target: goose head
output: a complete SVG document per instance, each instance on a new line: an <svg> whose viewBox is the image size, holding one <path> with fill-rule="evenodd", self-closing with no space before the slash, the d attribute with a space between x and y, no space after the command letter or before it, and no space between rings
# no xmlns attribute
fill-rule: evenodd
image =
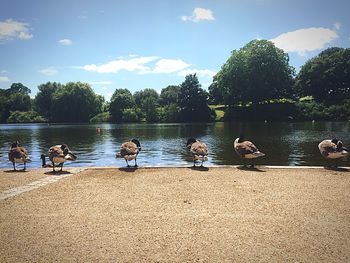
<svg viewBox="0 0 350 263"><path fill-rule="evenodd" d="M131 142L135 143L137 146L140 152L141 150L141 146L139 140L138 140L134 138L134 139L131 140Z"/></svg>
<svg viewBox="0 0 350 263"><path fill-rule="evenodd" d="M190 148L191 147L193 143L197 141L195 138L192 137L188 139L186 145L187 148Z"/></svg>

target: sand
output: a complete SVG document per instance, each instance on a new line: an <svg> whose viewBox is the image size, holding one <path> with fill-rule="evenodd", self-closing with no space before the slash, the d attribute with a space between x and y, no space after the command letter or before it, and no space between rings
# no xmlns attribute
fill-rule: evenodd
<svg viewBox="0 0 350 263"><path fill-rule="evenodd" d="M333 171L321 169L276 169L262 168L254 170L245 170L229 167L204 169L178 168L119 169L88 169L39 188L0 201L0 262L192 262L350 262L350 170ZM38 170L26 173L6 173L0 170L0 191L33 181L34 173L38 180L46 176L49 170ZM17 183L10 185L9 180Z"/></svg>

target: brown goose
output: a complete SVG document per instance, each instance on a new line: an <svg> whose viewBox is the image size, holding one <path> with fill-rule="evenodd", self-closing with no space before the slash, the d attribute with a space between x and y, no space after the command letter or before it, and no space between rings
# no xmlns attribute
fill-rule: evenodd
<svg viewBox="0 0 350 263"><path fill-rule="evenodd" d="M76 155L75 155L71 152L66 144L61 144L63 145L57 145L50 147L49 152L49 158L52 163L53 170L55 173L55 163L57 167L58 166L61 166L61 170L59 171L62 171L63 165L66 160L74 161L77 159Z"/></svg>
<svg viewBox="0 0 350 263"><path fill-rule="evenodd" d="M322 156L326 159L329 160L334 160L334 162L333 166L337 167L336 161L337 159L345 157L349 155L349 150L343 146L343 142L338 139L334 138L332 140L328 139L323 141L319 143L318 147Z"/></svg>
<svg viewBox="0 0 350 263"><path fill-rule="evenodd" d="M191 150L189 151L191 152L194 163L193 166L197 166L195 164L197 160L203 161L201 163L201 166L203 166L203 162L208 160L208 148L206 144L194 138L189 138L186 144L186 147Z"/></svg>
<svg viewBox="0 0 350 263"><path fill-rule="evenodd" d="M31 161L29 158L27 150L23 147L20 147L19 142L17 141L13 143L12 142L11 147L8 155L9 157L9 159L13 164L14 171L16 171L15 163L23 163L24 165L23 171L24 170L26 170L26 163Z"/></svg>
<svg viewBox="0 0 350 263"><path fill-rule="evenodd" d="M123 157L125 160L127 164L127 167L130 167L128 161L135 160L135 164L134 167L137 167L137 157L139 153L141 150L141 146L139 140L135 139L131 139L133 140L125 142L120 146L120 151L117 153L116 158L121 157Z"/></svg>
<svg viewBox="0 0 350 263"><path fill-rule="evenodd" d="M239 136L241 137L235 139L234 144L234 148L236 153L243 159L244 163L244 167L246 167L245 159L253 159L264 156L266 155L258 150L258 149L252 142L244 140L243 136ZM252 162L251 165L252 169L254 166L254 165Z"/></svg>

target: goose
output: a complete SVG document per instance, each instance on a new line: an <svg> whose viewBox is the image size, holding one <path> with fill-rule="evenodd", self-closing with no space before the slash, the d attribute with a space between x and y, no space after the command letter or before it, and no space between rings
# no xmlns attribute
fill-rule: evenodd
<svg viewBox="0 0 350 263"><path fill-rule="evenodd" d="M186 144L186 147L190 150L194 162L193 166L194 168L197 160L198 160L202 161L201 166L203 166L203 162L208 160L208 148L206 144L201 141L194 138L189 138Z"/></svg>
<svg viewBox="0 0 350 263"><path fill-rule="evenodd" d="M339 139L335 138L331 139L326 139L319 143L318 147L322 156L327 160L333 160L335 161L340 158L345 157L349 155L349 151L347 148L343 147L343 143ZM334 166L337 167L336 163L334 163Z"/></svg>
<svg viewBox="0 0 350 263"><path fill-rule="evenodd" d="M13 164L14 171L16 171L15 163L23 163L24 165L23 171L26 170L26 163L31 161L29 158L27 150L23 147L20 147L19 142L20 141L15 141L17 142L12 143L9 152L8 157L9 155L9 159Z"/></svg>
<svg viewBox="0 0 350 263"><path fill-rule="evenodd" d="M264 156L266 155L258 150L258 149L252 142L244 140L244 138L245 137L241 136L237 138L236 138L234 142L234 149L237 154L242 158L244 163L244 167L246 167L245 159L253 159ZM255 166L254 165L252 162L250 167L252 168Z"/></svg>
<svg viewBox="0 0 350 263"><path fill-rule="evenodd" d="M137 162L137 157L139 153L141 150L141 146L139 140L135 139L132 139L132 140L125 142L121 144L119 152L116 154L116 158L121 157L123 157L125 160L127 164L127 167L130 167L128 161L134 160L136 162L135 163L134 167L138 167Z"/></svg>
<svg viewBox="0 0 350 263"><path fill-rule="evenodd" d="M56 165L57 166L61 166L61 170L59 171L62 171L63 165L66 160L75 161L77 158L78 157L71 152L66 144L61 144L63 145L57 145L50 147L48 154L49 154L49 158L52 163L53 170L55 173L55 163Z"/></svg>

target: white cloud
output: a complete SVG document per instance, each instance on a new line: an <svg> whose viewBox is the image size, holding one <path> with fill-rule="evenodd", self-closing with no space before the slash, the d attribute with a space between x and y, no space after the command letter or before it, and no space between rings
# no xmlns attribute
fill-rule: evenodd
<svg viewBox="0 0 350 263"><path fill-rule="evenodd" d="M308 52L318 50L323 48L329 43L339 37L336 32L330 29L321 27L319 28L310 28L300 29L295 31L284 33L275 38L270 40L278 47L282 49L286 52L297 52L301 55L305 55L307 51Z"/></svg>
<svg viewBox="0 0 350 263"><path fill-rule="evenodd" d="M337 22L333 25L335 30L339 30L341 27L341 23L339 22Z"/></svg>
<svg viewBox="0 0 350 263"><path fill-rule="evenodd" d="M84 64L83 69L87 71L93 71L99 73L115 73L119 71L124 70L132 72L135 71L139 73L147 73L151 70L150 69L149 67L144 65L159 58L155 57L151 56L152 57L140 57L129 59L130 60L124 59L120 59L111 61L105 64L99 65L93 64L85 65Z"/></svg>
<svg viewBox="0 0 350 263"><path fill-rule="evenodd" d="M10 19L8 19L4 21L0 21L0 40L11 40L17 38L22 40L26 40L30 39L34 36L33 35L29 33L29 25L26 23L21 22Z"/></svg>
<svg viewBox="0 0 350 263"><path fill-rule="evenodd" d="M66 46L72 45L73 41L72 43L72 40L68 39L63 39L58 41L59 43L60 44Z"/></svg>
<svg viewBox="0 0 350 263"><path fill-rule="evenodd" d="M199 70L201 69L186 69L179 72L178 75L182 76L186 76L190 74L194 74L196 73L198 77L204 77L211 78L215 76L217 72L211 70L205 69Z"/></svg>
<svg viewBox="0 0 350 263"><path fill-rule="evenodd" d="M158 61L157 62L153 71L155 73L170 73L177 72L184 69L189 67L189 64L180 59L161 59Z"/></svg>
<svg viewBox="0 0 350 263"><path fill-rule="evenodd" d="M58 71L53 67L49 67L44 69L39 70L39 72L43 74L48 76L52 76L56 74L57 74Z"/></svg>
<svg viewBox="0 0 350 263"><path fill-rule="evenodd" d="M9 82L10 81L8 77L4 76L0 76L0 82Z"/></svg>
<svg viewBox="0 0 350 263"><path fill-rule="evenodd" d="M111 85L112 83L112 81L93 81L88 83L91 85Z"/></svg>
<svg viewBox="0 0 350 263"><path fill-rule="evenodd" d="M184 21L187 21L198 22L202 20L208 20L210 21L215 20L213 13L210 9L199 8L195 8L191 16L183 16L180 18Z"/></svg>

